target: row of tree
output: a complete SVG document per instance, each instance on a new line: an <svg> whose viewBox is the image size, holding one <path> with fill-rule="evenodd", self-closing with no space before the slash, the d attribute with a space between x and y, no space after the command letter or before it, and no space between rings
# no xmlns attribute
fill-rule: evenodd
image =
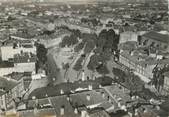
<svg viewBox="0 0 169 117"><path fill-rule="evenodd" d="M152 86L153 84L157 90L160 91L160 88L163 87L164 83L164 73L169 71L169 66L167 65L166 65L162 68L158 67L158 65L156 65L153 70L153 78L151 84L152 82Z"/></svg>
<svg viewBox="0 0 169 117"><path fill-rule="evenodd" d="M94 33L82 33L78 30L71 30L72 34L69 36L64 37L61 43L60 44L61 47L70 46L74 46L75 44L74 51L77 52L78 52L84 49L84 55L86 55L93 51L94 53L90 59L90 60L87 66L89 70L96 71L100 73L101 74L108 74L109 72L106 66L107 61L110 60L111 55L118 50L119 36L120 35L116 35L113 29L108 30L104 29L98 34L98 35ZM79 71L82 66L80 67L79 61L76 61L79 63L73 68L77 68L79 69L74 69ZM79 65L79 67L76 66Z"/></svg>

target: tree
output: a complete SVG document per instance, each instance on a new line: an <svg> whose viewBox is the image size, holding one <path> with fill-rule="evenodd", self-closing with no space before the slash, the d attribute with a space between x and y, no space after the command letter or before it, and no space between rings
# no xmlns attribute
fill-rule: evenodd
<svg viewBox="0 0 169 117"><path fill-rule="evenodd" d="M81 38L81 31L78 29L73 29L72 32L75 36Z"/></svg>
<svg viewBox="0 0 169 117"><path fill-rule="evenodd" d="M69 36L65 36L60 44L61 47L69 46L67 47L74 45L78 43L78 39L77 39L76 35L72 34Z"/></svg>
<svg viewBox="0 0 169 117"><path fill-rule="evenodd" d="M113 80L111 77L107 76L100 76L102 77L98 77L96 80L96 82L97 82L103 86L110 85L112 84Z"/></svg>
<svg viewBox="0 0 169 117"><path fill-rule="evenodd" d="M85 58L81 57L76 61L76 63L73 68L74 70L78 71L82 69L82 63L84 59Z"/></svg>
<svg viewBox="0 0 169 117"><path fill-rule="evenodd" d="M131 91L135 92L142 91L144 86L144 82L141 80L139 76L135 75L133 75L135 74L131 72L131 73L126 74L127 76L125 78L125 84Z"/></svg>
<svg viewBox="0 0 169 117"><path fill-rule="evenodd" d="M45 64L47 60L47 55L46 57L47 53L47 50L44 45L40 44L36 44L37 50L37 56L38 60L44 64Z"/></svg>
<svg viewBox="0 0 169 117"><path fill-rule="evenodd" d="M94 54L94 56L93 54L90 58L89 64L88 62L87 68L90 70L95 71L97 66L99 65L99 55Z"/></svg>
<svg viewBox="0 0 169 117"><path fill-rule="evenodd" d="M99 73L104 75L109 73L109 70L108 70L106 65L105 64L101 64L97 66L96 71Z"/></svg>
<svg viewBox="0 0 169 117"><path fill-rule="evenodd" d="M126 74L125 73L125 72L120 69L116 68L112 68L114 69L112 70L114 75L117 76L118 79L117 80L122 83L126 82L125 81Z"/></svg>
<svg viewBox="0 0 169 117"><path fill-rule="evenodd" d="M88 41L84 49L84 53L89 53L94 49L95 45L95 44L93 40L89 40L91 41Z"/></svg>
<svg viewBox="0 0 169 117"><path fill-rule="evenodd" d="M83 41L81 42L77 45L75 46L74 51L77 52L78 52L84 48L85 43Z"/></svg>

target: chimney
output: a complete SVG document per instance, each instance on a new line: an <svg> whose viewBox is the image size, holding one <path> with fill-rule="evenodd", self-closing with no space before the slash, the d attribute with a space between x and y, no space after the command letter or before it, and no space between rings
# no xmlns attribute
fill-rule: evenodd
<svg viewBox="0 0 169 117"><path fill-rule="evenodd" d="M130 55L133 56L134 55L134 51L132 51L134 50L130 51Z"/></svg>
<svg viewBox="0 0 169 117"><path fill-rule="evenodd" d="M36 116L38 112L38 111L37 107L34 107L34 111L33 109L34 113L35 117Z"/></svg>
<svg viewBox="0 0 169 117"><path fill-rule="evenodd" d="M60 93L61 95L65 93L64 92L61 88Z"/></svg>
<svg viewBox="0 0 169 117"><path fill-rule="evenodd" d="M135 109L135 114L133 115L138 116L138 109Z"/></svg>
<svg viewBox="0 0 169 117"><path fill-rule="evenodd" d="M108 101L110 104L112 102L111 98L109 98Z"/></svg>
<svg viewBox="0 0 169 117"><path fill-rule="evenodd" d="M30 59L28 58L27 62L30 62Z"/></svg>
<svg viewBox="0 0 169 117"><path fill-rule="evenodd" d="M118 107L121 107L121 103L119 101L118 103Z"/></svg>
<svg viewBox="0 0 169 117"><path fill-rule="evenodd" d="M76 114L78 114L78 109L76 107L74 110L75 115Z"/></svg>
<svg viewBox="0 0 169 117"><path fill-rule="evenodd" d="M67 101L70 101L70 96L67 96Z"/></svg>
<svg viewBox="0 0 169 117"><path fill-rule="evenodd" d="M64 115L65 107L63 106L61 106L60 111L60 115L63 116Z"/></svg>
<svg viewBox="0 0 169 117"><path fill-rule="evenodd" d="M81 117L86 117L87 116L87 112L84 110L82 110L81 113Z"/></svg>
<svg viewBox="0 0 169 117"><path fill-rule="evenodd" d="M94 90L93 89L92 85L88 85L88 89L90 90Z"/></svg>
<svg viewBox="0 0 169 117"><path fill-rule="evenodd" d="M35 100L36 98L36 96L32 96L32 100Z"/></svg>
<svg viewBox="0 0 169 117"><path fill-rule="evenodd" d="M156 109L159 110L160 110L160 106L156 106Z"/></svg>
<svg viewBox="0 0 169 117"><path fill-rule="evenodd" d="M51 79L54 81L57 79L53 78Z"/></svg>
<svg viewBox="0 0 169 117"><path fill-rule="evenodd" d="M100 83L99 88L102 88L102 85Z"/></svg>
<svg viewBox="0 0 169 117"><path fill-rule="evenodd" d="M103 92L101 92L102 98L105 98L105 93Z"/></svg>
<svg viewBox="0 0 169 117"><path fill-rule="evenodd" d="M29 58L31 58L31 53L28 53Z"/></svg>
<svg viewBox="0 0 169 117"><path fill-rule="evenodd" d="M87 94L86 98L88 102L89 100L90 102L91 96L90 98L90 94Z"/></svg>
<svg viewBox="0 0 169 117"><path fill-rule="evenodd" d="M85 81L85 74L83 69L82 74L82 81Z"/></svg>

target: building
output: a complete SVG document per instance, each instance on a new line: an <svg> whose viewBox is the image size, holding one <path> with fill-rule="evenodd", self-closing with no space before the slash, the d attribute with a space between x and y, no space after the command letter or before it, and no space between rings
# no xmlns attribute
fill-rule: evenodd
<svg viewBox="0 0 169 117"><path fill-rule="evenodd" d="M38 88L46 86L48 83L47 78L45 77L40 78L42 79L34 79L31 77L35 75L34 73L34 75L30 72L26 72L22 73L13 73L9 75L8 74L8 79L10 79L12 80L7 82L9 82L13 81L14 82L13 85L12 85L8 88L3 87L6 89L1 95L0 93L0 109L4 109L8 111L12 110L10 109L15 109L17 105L17 104L21 102L21 100L27 99L29 94L34 90Z"/></svg>
<svg viewBox="0 0 169 117"><path fill-rule="evenodd" d="M6 100L5 94L11 89L17 85L17 82L15 80L11 80L8 78L0 77L0 111L1 109L4 110L6 109L6 105L5 98Z"/></svg>
<svg viewBox="0 0 169 117"><path fill-rule="evenodd" d="M37 58L35 54L31 53L25 53L21 52L21 54L17 54L13 55L13 59L9 59L8 61L2 61L0 64L0 76L5 76L3 75L11 74L13 72L32 72L36 70L36 64Z"/></svg>
<svg viewBox="0 0 169 117"><path fill-rule="evenodd" d="M20 53L22 54L18 54L14 55L14 66L15 72L31 72L35 71L36 68L36 64L35 66L37 59L37 58L35 54L31 53Z"/></svg>
<svg viewBox="0 0 169 117"><path fill-rule="evenodd" d="M80 92L73 94L67 95L63 93L62 95L55 96L51 97L46 94L46 97L38 99L36 96L33 96L32 99L28 100L26 103L26 108L23 108L17 111L21 117L28 117L26 116L32 117L37 116L41 117L47 114L53 116L61 117L63 116L68 117L66 116L73 117L95 117L93 116L97 115L97 117L102 117L103 115L106 117L110 117L108 113L104 110L108 109L107 110L111 109L112 104L106 99L107 95L106 93L103 97L103 93L99 92L98 93L94 90L95 91L88 91Z"/></svg>
<svg viewBox="0 0 169 117"><path fill-rule="evenodd" d="M120 34L120 42L118 43L124 43L130 41L132 41L137 42L138 38L138 34L135 32L127 31Z"/></svg>
<svg viewBox="0 0 169 117"><path fill-rule="evenodd" d="M144 46L150 46L150 45L160 49L162 50L166 50L169 51L169 35L165 34L163 34L156 32L152 31L147 33L146 32L143 36L142 34L141 43L140 44Z"/></svg>
<svg viewBox="0 0 169 117"><path fill-rule="evenodd" d="M149 82L153 77L153 69L154 69L156 65L163 67L167 64L169 63L169 59L160 59L160 60L156 58L151 57L146 55L146 53L142 53L135 50L136 51L121 51L119 58L119 62L124 65L128 67L129 69L133 70L134 73L142 78L145 82Z"/></svg>
<svg viewBox="0 0 169 117"><path fill-rule="evenodd" d="M12 42L7 43L9 42L5 42L4 41L3 46L0 47L2 61L8 61L8 59L14 58L14 55L17 54L18 54L22 52L32 52L30 53L36 54L36 48L32 42L28 40L22 40L18 41Z"/></svg>
<svg viewBox="0 0 169 117"><path fill-rule="evenodd" d="M125 36L124 35L125 40L122 44L121 42L118 47L120 51L119 60L119 62L128 68L132 70L133 70L134 73L142 78L145 82L149 82L153 77L153 70L155 67L156 66L160 66L158 67L162 68L169 63L168 54L168 50L169 46L168 45L169 40L168 35L164 35L156 32L149 32L145 34L144 34L137 40L130 41L132 37L129 36L129 39L125 38Z"/></svg>
<svg viewBox="0 0 169 117"><path fill-rule="evenodd" d="M164 73L164 83L163 90L165 95L169 95L169 72L165 72L167 73Z"/></svg>
<svg viewBox="0 0 169 117"><path fill-rule="evenodd" d="M14 82L16 82L14 86L5 91L6 92L2 95L0 95L1 101L0 105L4 105L0 108L2 109L2 108L6 110L8 110L12 108L15 108L15 102L20 101L24 95L25 95L29 88L31 81L32 81L30 73L29 75L27 74L26 74L22 77L20 78L22 79L17 79L19 80Z"/></svg>

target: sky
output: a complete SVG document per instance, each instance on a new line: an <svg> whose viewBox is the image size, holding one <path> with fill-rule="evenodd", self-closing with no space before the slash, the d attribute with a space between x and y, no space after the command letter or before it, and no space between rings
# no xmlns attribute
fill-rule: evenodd
<svg viewBox="0 0 169 117"><path fill-rule="evenodd" d="M94 2L101 1L114 2L122 2L127 0L49 0L49 1L63 2L73 2L71 1L76 2ZM1 1L40 1L38 0L0 0ZM128 0L131 1L156 1L154 0ZM155 0L158 1L169 1L169 0ZM44 1L48 1L48 0L44 0Z"/></svg>

